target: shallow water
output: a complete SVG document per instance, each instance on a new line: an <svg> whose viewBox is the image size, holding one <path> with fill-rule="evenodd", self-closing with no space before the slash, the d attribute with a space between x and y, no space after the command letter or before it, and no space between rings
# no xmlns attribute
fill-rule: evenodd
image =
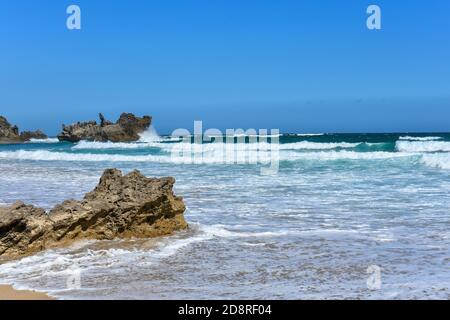
<svg viewBox="0 0 450 320"><path fill-rule="evenodd" d="M287 135L279 137L279 171L273 176L260 175L263 164L223 164L217 149L222 146L211 144L192 153L203 155L202 164L185 164L171 157L171 152L180 142L152 139L130 144L95 143L83 142L75 144L39 141L23 145L0 146L0 204L10 204L18 200L49 208L69 197L80 198L94 187L105 168L116 167L126 172L137 169L148 176L174 176L177 180L175 192L184 197L187 207L186 218L190 224L190 229L162 239L92 242L78 243L75 247L48 251L21 260L0 265L0 283L12 283L18 288L42 290L60 298L192 299L213 298L232 299L309 299L356 298L361 299L450 298L450 134L412 134L396 135ZM372 264L381 267L381 288L368 288L367 281L371 274L366 271ZM249 156L265 154L264 146L256 145L244 147ZM76 276L80 283L68 284Z"/></svg>

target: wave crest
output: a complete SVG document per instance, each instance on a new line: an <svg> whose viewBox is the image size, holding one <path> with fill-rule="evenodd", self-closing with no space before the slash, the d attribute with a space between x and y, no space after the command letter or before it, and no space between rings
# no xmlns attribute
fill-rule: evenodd
<svg viewBox="0 0 450 320"><path fill-rule="evenodd" d="M58 138L54 138L38 139L33 138L27 143L59 143L59 139Z"/></svg>
<svg viewBox="0 0 450 320"><path fill-rule="evenodd" d="M450 170L450 153L441 153L439 154L427 154L422 156L421 162L427 166L440 169L449 170Z"/></svg>
<svg viewBox="0 0 450 320"><path fill-rule="evenodd" d="M400 140L417 141L432 141L441 140L444 138L436 136L422 137L406 136L402 136L398 139Z"/></svg>
<svg viewBox="0 0 450 320"><path fill-rule="evenodd" d="M397 151L402 152L450 152L450 142L442 141L396 141L396 147Z"/></svg>

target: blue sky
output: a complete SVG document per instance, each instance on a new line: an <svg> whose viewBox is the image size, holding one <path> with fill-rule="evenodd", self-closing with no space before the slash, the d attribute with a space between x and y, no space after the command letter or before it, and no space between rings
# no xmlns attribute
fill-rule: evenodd
<svg viewBox="0 0 450 320"><path fill-rule="evenodd" d="M180 127L192 128L194 120L203 120L206 128L278 128L284 132L427 131L450 131L450 2L439 0L417 1L303 0L110 0L1 0L0 5L0 113L24 129L41 128L56 135L62 123L94 119L100 111L113 120L123 111L154 115L155 128L163 134ZM378 4L382 10L382 31L369 31L366 27L366 9L369 4ZM66 27L66 7L72 4L80 5L82 12L82 31L69 31Z"/></svg>

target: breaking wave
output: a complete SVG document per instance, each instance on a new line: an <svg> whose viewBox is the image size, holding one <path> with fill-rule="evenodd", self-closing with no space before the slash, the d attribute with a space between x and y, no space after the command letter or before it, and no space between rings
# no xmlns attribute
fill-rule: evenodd
<svg viewBox="0 0 450 320"><path fill-rule="evenodd" d="M230 154L218 152L188 153L180 155L163 154L155 155L133 155L111 154L76 153L49 151L44 150L34 151L28 151L20 150L18 151L10 151L0 152L0 158L18 160L47 161L97 162L141 162L174 163L178 164L189 163L218 164L229 163L225 161ZM283 151L277 152L269 150L264 151L246 150L239 150L234 153L235 157L232 159L231 163L246 163L266 162L275 159L282 161L312 160L319 161L350 160L370 160L411 157L417 155L408 153L378 152L333 151L304 152L288 151ZM250 162L249 159L255 160Z"/></svg>
<svg viewBox="0 0 450 320"><path fill-rule="evenodd" d="M28 143L59 143L59 142L58 138L54 138L40 139L36 139L32 138Z"/></svg>
<svg viewBox="0 0 450 320"><path fill-rule="evenodd" d="M396 141L396 149L400 152L450 152L450 142L440 141Z"/></svg>
<svg viewBox="0 0 450 320"><path fill-rule="evenodd" d="M320 150L343 149L349 149L364 145L371 146L376 144L362 143L349 143L345 142L329 143L321 143L305 141L300 142L277 144L273 144L266 142L244 143L239 143L229 144L221 142L194 144L188 142L168 143L174 141L169 138L160 138L160 141L146 142L141 141L133 143L94 142L81 141L71 148L75 150L92 149L131 149L154 148L159 148L163 150L171 151L175 148L186 149L201 149L204 151L222 150L226 148L233 148L237 150L269 150L274 147L280 150Z"/></svg>
<svg viewBox="0 0 450 320"><path fill-rule="evenodd" d="M415 141L430 141L441 140L444 138L436 136L422 137L406 136L402 136L398 139L402 140Z"/></svg>
<svg viewBox="0 0 450 320"><path fill-rule="evenodd" d="M140 134L140 142L154 142L161 141L162 139L159 135L156 130L153 126L150 126L146 131Z"/></svg>
<svg viewBox="0 0 450 320"><path fill-rule="evenodd" d="M302 133L298 134L295 134L296 136L301 137L307 137L322 136L326 134L323 133Z"/></svg>
<svg viewBox="0 0 450 320"><path fill-rule="evenodd" d="M427 166L446 170L450 170L450 153L440 153L438 154L427 154L422 156L421 161L421 162Z"/></svg>
<svg viewBox="0 0 450 320"><path fill-rule="evenodd" d="M98 142L80 141L74 146L70 149L76 150L99 149L97 150L106 149L133 149L146 148L157 147L160 145L155 142L144 142L128 143L124 143L116 142L118 143L110 142Z"/></svg>
<svg viewBox="0 0 450 320"><path fill-rule="evenodd" d="M340 160L377 160L384 159L403 158L414 157L418 155L414 153L405 153L385 152L381 151L377 152L365 152L343 151L329 151L325 152L323 151L321 152L298 153L296 159L307 160L327 161Z"/></svg>
<svg viewBox="0 0 450 320"><path fill-rule="evenodd" d="M12 151L0 152L0 158L7 159L27 160L42 161L66 161L97 162L103 161L108 162L144 162L148 161L153 162L165 162L161 156L149 155L136 155L134 156L130 155L108 154L77 153L60 152L56 152L44 150L34 151L28 151L20 150L18 151Z"/></svg>

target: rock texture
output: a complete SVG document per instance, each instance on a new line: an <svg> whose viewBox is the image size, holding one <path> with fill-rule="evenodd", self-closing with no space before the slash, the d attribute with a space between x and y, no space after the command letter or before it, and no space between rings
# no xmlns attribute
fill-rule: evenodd
<svg viewBox="0 0 450 320"><path fill-rule="evenodd" d="M23 141L29 141L32 139L46 139L49 137L40 130L36 130L38 131L27 131L21 132L20 137Z"/></svg>
<svg viewBox="0 0 450 320"><path fill-rule="evenodd" d="M95 239L100 240L135 237L141 238L161 236L170 234L175 231L187 228L187 224L183 215L185 208L182 198L175 196L172 189L175 182L175 178L147 178L138 171L134 171L124 176L118 169L107 169L103 174L97 187L80 201L68 200L56 206L48 213L39 208L19 202L7 208L0 208L0 257L9 259L26 255L49 248L60 247L81 239Z"/></svg>
<svg viewBox="0 0 450 320"><path fill-rule="evenodd" d="M46 139L47 137L42 131L38 130L33 132L29 131L26 131L19 134L19 128L10 124L4 116L0 116L0 143L19 143L29 141L33 138L38 139Z"/></svg>
<svg viewBox="0 0 450 320"><path fill-rule="evenodd" d="M115 124L105 119L101 112L99 115L100 121L98 125L96 121L80 122L67 126L63 125L62 132L58 135L58 139L61 141L77 142L82 140L91 141L96 141L105 142L109 141L114 142L131 142L139 140L140 134L150 127L152 118L149 116L145 116L140 118L130 113L123 113Z"/></svg>
<svg viewBox="0 0 450 320"><path fill-rule="evenodd" d="M13 126L9 123L5 117L1 116L0 117L0 142L7 143L13 143L20 142L22 141L19 134L19 130L17 126Z"/></svg>

